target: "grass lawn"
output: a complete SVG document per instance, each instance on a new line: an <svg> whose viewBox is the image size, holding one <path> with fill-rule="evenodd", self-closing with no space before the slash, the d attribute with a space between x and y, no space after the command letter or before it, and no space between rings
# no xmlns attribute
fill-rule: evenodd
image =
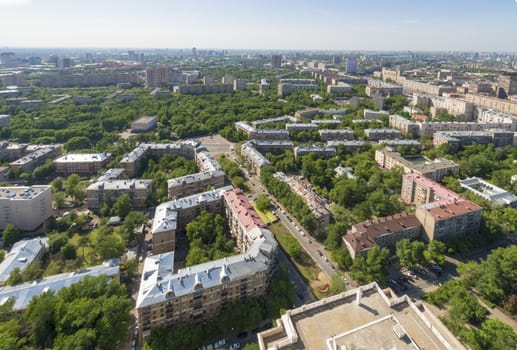
<svg viewBox="0 0 517 350"><path fill-rule="evenodd" d="M300 273L310 286L315 296L319 299L326 297L318 289L324 285L329 283L328 279L315 263L313 260L301 246L300 248L302 251L300 258L296 259L291 258L291 260ZM279 243L285 250L286 242L290 240L292 236L287 229L280 221L269 226L269 228L273 233Z"/></svg>
<svg viewBox="0 0 517 350"><path fill-rule="evenodd" d="M267 224L271 224L277 221L278 221L278 219L272 212L268 210L264 211L261 211L257 208L256 203L257 202L252 202L252 204L255 210L263 221Z"/></svg>

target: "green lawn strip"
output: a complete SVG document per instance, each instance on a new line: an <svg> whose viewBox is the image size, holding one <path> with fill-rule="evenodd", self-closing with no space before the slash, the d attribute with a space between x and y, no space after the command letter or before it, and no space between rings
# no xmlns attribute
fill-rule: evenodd
<svg viewBox="0 0 517 350"><path fill-rule="evenodd" d="M259 210L256 205L256 202L252 202L252 204L255 210L263 221L267 224L271 224L277 221L278 220L276 216L270 211L269 210L263 211Z"/></svg>
<svg viewBox="0 0 517 350"><path fill-rule="evenodd" d="M319 299L323 298L325 296L317 290L319 289L313 287L311 282L315 281L317 277L321 270L317 268L313 260L301 246L300 248L302 252L299 259L294 259L287 254L286 241L292 236L281 222L278 222L268 226L275 236L275 237L294 265L305 280L309 285L315 296Z"/></svg>

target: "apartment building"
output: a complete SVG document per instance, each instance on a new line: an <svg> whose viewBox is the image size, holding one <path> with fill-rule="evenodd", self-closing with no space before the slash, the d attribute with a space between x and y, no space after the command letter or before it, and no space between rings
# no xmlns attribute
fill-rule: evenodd
<svg viewBox="0 0 517 350"><path fill-rule="evenodd" d="M283 115L285 116L282 116L271 118L256 120L251 122L251 124L253 128L257 128L261 125L272 123L277 123L286 121L297 122L298 120L294 117L287 115Z"/></svg>
<svg viewBox="0 0 517 350"><path fill-rule="evenodd" d="M381 119L381 117L385 117L389 116L389 112L383 110L379 111L375 111L368 109L364 109L363 114L364 119L373 120L377 119Z"/></svg>
<svg viewBox="0 0 517 350"><path fill-rule="evenodd" d="M275 129L256 129L253 133L249 134L249 139L256 140L262 140L266 141L275 140L285 140L285 141L289 140L289 131L287 130Z"/></svg>
<svg viewBox="0 0 517 350"><path fill-rule="evenodd" d="M304 156L310 154L314 154L315 157L328 158L336 157L337 151L335 147L325 146L299 146L294 148L294 154L296 159Z"/></svg>
<svg viewBox="0 0 517 350"><path fill-rule="evenodd" d="M514 72L502 74L498 77L497 82L497 86L496 93L497 97L503 99L507 98L512 95L517 95L517 73Z"/></svg>
<svg viewBox="0 0 517 350"><path fill-rule="evenodd" d="M422 224L423 230L428 240L438 239L442 240L477 233L480 227L482 208L476 204L464 198L434 181L418 174L405 174L403 178L401 195L401 199L406 203L416 205L416 211L415 215Z"/></svg>
<svg viewBox="0 0 517 350"><path fill-rule="evenodd" d="M399 115L389 115L389 126L392 128L397 129L403 133L403 134L408 135L412 137L417 137L420 132L419 124L415 122L405 118Z"/></svg>
<svg viewBox="0 0 517 350"><path fill-rule="evenodd" d="M33 231L37 229L51 216L52 202L50 186L36 185L28 187L0 187L0 209L1 211L0 230L3 230L8 224L12 224L23 231Z"/></svg>
<svg viewBox="0 0 517 350"><path fill-rule="evenodd" d="M506 130L513 131L517 131L517 116L500 112L492 109L476 108L477 114L477 120L479 123L496 124L508 124L512 125Z"/></svg>
<svg viewBox="0 0 517 350"><path fill-rule="evenodd" d="M227 186L205 192L192 195L160 204L156 208L151 231L153 237L154 251L157 254L168 252L175 250L176 235L185 232L185 228L187 223L193 220L203 211L210 211L208 212L223 214L223 209L222 196L224 192L234 188L231 186Z"/></svg>
<svg viewBox="0 0 517 350"><path fill-rule="evenodd" d="M23 144L13 143L6 141L0 141L0 160L3 161L13 161L17 159L18 159L24 155L27 144Z"/></svg>
<svg viewBox="0 0 517 350"><path fill-rule="evenodd" d="M416 216L405 213L401 213L392 216L380 218L376 220L370 221L370 220L353 225L352 227L342 239L353 259L357 258L357 254L365 254L376 245L394 250L396 243L403 238L414 239L420 238L422 231L422 225L419 221Z"/></svg>
<svg viewBox="0 0 517 350"><path fill-rule="evenodd" d="M317 124L309 123L288 123L285 125L285 129L289 132L313 131L318 130L318 126Z"/></svg>
<svg viewBox="0 0 517 350"><path fill-rule="evenodd" d="M352 130L340 129L323 129L319 130L320 137L322 141L331 141L335 140L340 141L349 141L354 140L354 133Z"/></svg>
<svg viewBox="0 0 517 350"><path fill-rule="evenodd" d="M514 144L514 132L492 129L493 130L479 131L459 131L437 132L433 134L433 143L435 147L444 144L449 144L451 152L457 152L462 148L473 143L480 144L494 144L495 147L503 147Z"/></svg>
<svg viewBox="0 0 517 350"><path fill-rule="evenodd" d="M268 153L266 152L276 153L287 150L293 150L294 146L293 142L289 140L253 140L254 147L261 153Z"/></svg>
<svg viewBox="0 0 517 350"><path fill-rule="evenodd" d="M211 94L226 93L230 93L234 91L234 87L233 84L211 84L207 85L195 84L193 85L183 85L175 86L173 90L175 93L196 95L203 94Z"/></svg>
<svg viewBox="0 0 517 350"><path fill-rule="evenodd" d="M131 123L131 132L134 133L143 133L148 132L153 130L157 128L158 117L156 116L144 116L136 120Z"/></svg>
<svg viewBox="0 0 517 350"><path fill-rule="evenodd" d="M384 128L369 128L364 130L364 132L369 142L370 141L378 141L382 139L384 140L391 139L399 139L403 136L402 135L400 131L396 129Z"/></svg>
<svg viewBox="0 0 517 350"><path fill-rule="evenodd" d="M26 269L29 265L38 260L40 260L48 249L48 237L38 237L30 240L26 239L16 242L5 256L2 262L0 262L0 286L4 286L10 276L11 272L15 269L19 269L21 272Z"/></svg>
<svg viewBox="0 0 517 350"><path fill-rule="evenodd" d="M331 140L326 142L326 146L333 147L337 149L342 148L347 151L352 151L365 148L368 147L368 143L366 141L360 140L343 141L339 140Z"/></svg>
<svg viewBox="0 0 517 350"><path fill-rule="evenodd" d="M401 156L400 153L394 151L389 147L385 148L380 150L376 150L375 155L375 161L381 168L388 169L395 167L399 167L403 169L406 174L413 173L430 178L435 181L440 181L443 177L453 173L459 173L459 165L450 160L443 158L437 158L433 160L426 158L421 155L405 156Z"/></svg>
<svg viewBox="0 0 517 350"><path fill-rule="evenodd" d="M430 111L433 118L437 116L440 112L444 111L451 115L453 115L457 121L470 121L474 120L474 109L475 105L473 103L463 100L455 98L447 97L442 97L434 96L430 98Z"/></svg>
<svg viewBox="0 0 517 350"><path fill-rule="evenodd" d="M56 173L67 176L74 173L81 175L96 175L102 168L106 168L111 159L111 154L105 153L93 153L77 154L69 153L54 160L54 162Z"/></svg>
<svg viewBox="0 0 517 350"><path fill-rule="evenodd" d="M387 97L397 95L402 95L403 91L403 87L399 85L394 84L385 82L380 80L370 79L366 88L366 95L370 97L376 96L380 96Z"/></svg>
<svg viewBox="0 0 517 350"><path fill-rule="evenodd" d="M378 140L378 144L383 144L386 146L394 148L403 146L406 147L410 147L418 149L422 149L422 145L419 141L410 139L380 139L382 140Z"/></svg>
<svg viewBox="0 0 517 350"><path fill-rule="evenodd" d="M456 193L436 182L426 177L412 173L403 175L401 190L401 198L404 203L418 206L433 202L439 202L448 203L461 201L463 198Z"/></svg>
<svg viewBox="0 0 517 350"><path fill-rule="evenodd" d="M283 78L278 85L278 95L281 96L286 96L290 94L295 91L315 91L319 90L319 85L315 83L315 80L310 79L304 80L306 79L299 79L302 81L314 81L311 83L305 83L301 82L297 83L290 83L282 82ZM292 79L293 81L297 79Z"/></svg>
<svg viewBox="0 0 517 350"><path fill-rule="evenodd" d="M33 148L26 147L24 152L26 155L14 161L9 164L10 167L14 172L19 173L26 171L32 171L37 167L41 165L48 159L52 159L57 156L61 154L61 145L51 145L47 146L37 146Z"/></svg>
<svg viewBox="0 0 517 350"><path fill-rule="evenodd" d="M454 92L454 88L452 86L432 84L428 82L421 82L413 80L406 79L403 84L404 93L419 93L438 96L442 96L445 93L450 93Z"/></svg>
<svg viewBox="0 0 517 350"><path fill-rule="evenodd" d="M240 147L241 153L245 160L245 163L252 173L257 175L260 177L262 167L266 166L272 163L262 155L256 148L255 144L249 140Z"/></svg>
<svg viewBox="0 0 517 350"><path fill-rule="evenodd" d="M246 196L239 190L221 190L218 198L225 197L218 200L225 208L224 212L227 216L231 235L236 239L240 254L174 271L174 252L151 256L145 260L140 287L136 304L141 339L149 335L152 329L176 326L206 321L218 314L230 304L265 294L275 271L277 244L272 234L254 211Z"/></svg>
<svg viewBox="0 0 517 350"><path fill-rule="evenodd" d="M221 170L217 170L213 171L206 171L167 180L168 194L168 198L172 199L184 197L193 193L197 193L208 187L218 188L224 186L225 173Z"/></svg>
<svg viewBox="0 0 517 350"><path fill-rule="evenodd" d="M121 167L124 169L128 177L135 177L141 172L149 157L161 157L165 155L182 156L188 159L194 159L198 143L191 141L181 141L181 142L162 144L157 144L151 143L141 144L125 156L120 162Z"/></svg>
<svg viewBox="0 0 517 350"><path fill-rule="evenodd" d="M0 114L0 128L7 127L10 125L11 120L11 116L7 114Z"/></svg>
<svg viewBox="0 0 517 350"><path fill-rule="evenodd" d="M476 204L468 200L464 200L450 203L433 202L416 207L416 216L422 224L428 240L432 240L436 239L441 240L475 234L479 231L482 214L482 208Z"/></svg>
<svg viewBox="0 0 517 350"><path fill-rule="evenodd" d="M339 95L343 95L348 93L352 91L352 89L351 85L343 82L337 82L337 84L331 84L327 85L327 93L330 94Z"/></svg>
<svg viewBox="0 0 517 350"><path fill-rule="evenodd" d="M319 236L324 235L327 227L329 225L331 213L325 207L326 203L325 199L321 197L306 184L297 177L289 177L281 172L276 172L274 177L288 184L291 190L296 194L302 198L309 208L314 216L315 216L317 227L314 233Z"/></svg>
<svg viewBox="0 0 517 350"><path fill-rule="evenodd" d="M158 87L167 86L171 82L169 74L169 67L163 66L158 66L160 67L149 68L145 70L145 81L146 87Z"/></svg>
<svg viewBox="0 0 517 350"><path fill-rule="evenodd" d="M56 74L49 74L38 76L40 86L43 87L57 88L74 87L101 86L112 85L116 85L120 83L125 83L136 84L138 81L137 73L129 72L118 72L114 70L103 70L102 74L93 72L86 74L73 74L69 71L61 71Z"/></svg>
<svg viewBox="0 0 517 350"><path fill-rule="evenodd" d="M147 200L151 194L152 190L152 180L139 180L134 179L130 180L111 180L97 181L89 185L86 190L87 198L87 205L89 209L95 212L101 209L102 205L106 202L111 204L117 201L120 196L127 194L129 198L132 208L139 209L143 209L147 207Z"/></svg>
<svg viewBox="0 0 517 350"><path fill-rule="evenodd" d="M313 124L324 127L336 127L342 123L341 120L337 119L314 119L316 120L311 120L311 124Z"/></svg>
<svg viewBox="0 0 517 350"><path fill-rule="evenodd" d="M473 103L478 106L484 108L497 110L503 113L511 114L513 115L517 115L517 102L511 100L507 100L489 96L473 94L468 93L465 97L466 101Z"/></svg>
<svg viewBox="0 0 517 350"><path fill-rule="evenodd" d="M272 55L272 68L277 69L281 68L282 56L283 55Z"/></svg>
<svg viewBox="0 0 517 350"><path fill-rule="evenodd" d="M56 293L63 288L67 287L80 281L86 277L94 277L106 275L114 279L119 278L120 268L118 259L114 259L103 262L103 264L86 268L76 271L64 273L47 277L13 286L7 286L0 289L0 301L14 299L13 311L17 312L21 312L27 308L33 298L47 292L51 292Z"/></svg>

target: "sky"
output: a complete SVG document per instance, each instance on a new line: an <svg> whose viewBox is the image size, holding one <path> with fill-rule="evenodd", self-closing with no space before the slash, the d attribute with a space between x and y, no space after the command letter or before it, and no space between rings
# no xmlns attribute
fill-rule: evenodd
<svg viewBox="0 0 517 350"><path fill-rule="evenodd" d="M517 0L280 0L24 0L0 0L0 48L35 47L156 48L184 48L302 50L397 50L428 51L517 51Z"/></svg>

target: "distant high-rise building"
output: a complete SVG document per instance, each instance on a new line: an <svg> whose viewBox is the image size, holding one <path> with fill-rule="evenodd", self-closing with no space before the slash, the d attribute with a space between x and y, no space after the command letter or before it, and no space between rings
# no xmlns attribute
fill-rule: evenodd
<svg viewBox="0 0 517 350"><path fill-rule="evenodd" d="M281 67L282 57L282 55L272 55L272 67L276 69Z"/></svg>
<svg viewBox="0 0 517 350"><path fill-rule="evenodd" d="M352 59L348 58L346 60L346 72L350 74L355 74L357 71L357 64L355 60L356 59Z"/></svg>
<svg viewBox="0 0 517 350"><path fill-rule="evenodd" d="M502 98L506 98L512 95L517 94L517 73L513 72L511 73L507 73L503 74L498 77L497 92L497 97Z"/></svg>
<svg viewBox="0 0 517 350"><path fill-rule="evenodd" d="M193 47L192 50L192 56L197 57L197 51L196 47Z"/></svg>
<svg viewBox="0 0 517 350"><path fill-rule="evenodd" d="M333 64L340 64L342 61L342 57L340 56L333 56L332 61Z"/></svg>
<svg viewBox="0 0 517 350"><path fill-rule="evenodd" d="M169 75L169 68L164 66L146 69L145 75L146 85L148 87L161 87L166 85L170 82Z"/></svg>
<svg viewBox="0 0 517 350"><path fill-rule="evenodd" d="M0 64L4 65L5 66L11 66L16 64L17 60L15 53L11 52L2 52L0 55Z"/></svg>
<svg viewBox="0 0 517 350"><path fill-rule="evenodd" d="M139 61L139 57L138 53L135 53L135 51L128 51L128 59L129 61L133 61L135 62Z"/></svg>

